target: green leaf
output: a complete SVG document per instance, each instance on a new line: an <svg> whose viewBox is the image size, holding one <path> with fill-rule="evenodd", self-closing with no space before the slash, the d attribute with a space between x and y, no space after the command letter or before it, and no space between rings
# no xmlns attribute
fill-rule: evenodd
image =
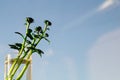
<svg viewBox="0 0 120 80"><path fill-rule="evenodd" d="M32 29L28 29L26 34L32 41L33 39L33 37L31 33L32 33Z"/></svg>
<svg viewBox="0 0 120 80"><path fill-rule="evenodd" d="M15 45L21 48L22 46L22 44L20 43L15 43Z"/></svg>
<svg viewBox="0 0 120 80"><path fill-rule="evenodd" d="M24 39L23 33L22 35L20 32L16 32L14 33L18 34Z"/></svg>
<svg viewBox="0 0 120 80"><path fill-rule="evenodd" d="M10 48L18 50L20 50L20 48L19 48L15 45L13 45L9 44Z"/></svg>
<svg viewBox="0 0 120 80"><path fill-rule="evenodd" d="M31 41L27 40L26 41L27 44L31 44Z"/></svg>
<svg viewBox="0 0 120 80"><path fill-rule="evenodd" d="M27 47L27 49L28 49L31 50L29 49L35 50L35 48L31 47Z"/></svg>
<svg viewBox="0 0 120 80"><path fill-rule="evenodd" d="M49 43L50 43L50 39L49 41L46 37L42 37Z"/></svg>
<svg viewBox="0 0 120 80"><path fill-rule="evenodd" d="M32 31L32 29L28 29L28 33L31 33Z"/></svg>
<svg viewBox="0 0 120 80"><path fill-rule="evenodd" d="M46 32L45 37L49 37L49 34L47 33Z"/></svg>
<svg viewBox="0 0 120 80"><path fill-rule="evenodd" d="M44 52L43 51L39 49L35 49L34 52L38 53L42 58L42 54L44 54Z"/></svg>
<svg viewBox="0 0 120 80"><path fill-rule="evenodd" d="M9 44L10 48L15 49L19 51L21 49L22 45L21 43L16 43L13 45Z"/></svg>
<svg viewBox="0 0 120 80"><path fill-rule="evenodd" d="M22 44L20 43L15 43L16 47L18 47L18 51L19 50L22 48Z"/></svg>
<svg viewBox="0 0 120 80"><path fill-rule="evenodd" d="M28 32L27 36L32 40L33 40L33 37L30 32L29 34Z"/></svg>
<svg viewBox="0 0 120 80"><path fill-rule="evenodd" d="M41 36L38 34L33 33L33 35L35 38L39 38Z"/></svg>

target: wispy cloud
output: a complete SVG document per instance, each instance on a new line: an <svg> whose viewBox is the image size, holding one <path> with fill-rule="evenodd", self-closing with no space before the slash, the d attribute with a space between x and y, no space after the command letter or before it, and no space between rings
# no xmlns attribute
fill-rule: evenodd
<svg viewBox="0 0 120 80"><path fill-rule="evenodd" d="M94 45L89 51L88 53L89 55L89 61L88 59L89 63L88 68L90 71L90 80L120 80L120 63L119 65L120 57L119 59L120 53L120 28L116 30L105 34L103 35L99 38L98 39Z"/></svg>
<svg viewBox="0 0 120 80"><path fill-rule="evenodd" d="M120 0L106 0L98 7L98 11L102 11L113 7L119 4Z"/></svg>
<svg viewBox="0 0 120 80"><path fill-rule="evenodd" d="M105 0L103 3L97 6L93 9L92 9L88 12L82 15L79 15L79 17L77 19L73 20L68 23L64 25L63 26L62 32L63 31L68 30L73 28L78 27L83 24L89 19L95 15L96 14L102 11L108 10L108 9L116 7L119 5L120 5L120 0Z"/></svg>
<svg viewBox="0 0 120 80"><path fill-rule="evenodd" d="M94 9L90 11L89 12L79 16L78 18L70 22L63 26L63 30L62 31L68 30L76 27L80 27L78 26L81 25L87 21L85 20L87 20L96 14L97 11Z"/></svg>

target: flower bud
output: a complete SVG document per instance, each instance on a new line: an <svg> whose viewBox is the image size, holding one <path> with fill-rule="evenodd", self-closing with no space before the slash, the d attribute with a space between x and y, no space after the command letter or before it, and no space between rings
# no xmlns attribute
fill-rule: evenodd
<svg viewBox="0 0 120 80"><path fill-rule="evenodd" d="M41 26L39 26L35 28L35 31L41 32L42 30Z"/></svg>
<svg viewBox="0 0 120 80"><path fill-rule="evenodd" d="M45 20L44 23L49 26L53 25L52 24L49 20Z"/></svg>
<svg viewBox="0 0 120 80"><path fill-rule="evenodd" d="M29 24L34 22L34 19L30 17L26 17L26 22L30 23Z"/></svg>

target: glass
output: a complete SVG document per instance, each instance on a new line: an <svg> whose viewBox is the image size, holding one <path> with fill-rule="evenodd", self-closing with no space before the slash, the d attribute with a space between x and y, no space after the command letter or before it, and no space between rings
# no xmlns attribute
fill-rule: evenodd
<svg viewBox="0 0 120 80"><path fill-rule="evenodd" d="M32 71L31 73L32 68L32 64L31 61L32 63L32 58L29 59L31 60L24 60L26 59L23 60L21 65L19 69L17 71L14 77L13 76L13 80L16 79L16 78L22 69L23 67L26 63L26 62L30 61L30 63L26 71L21 79L22 80L32 80ZM5 60L4 71L4 80L5 80L6 76L7 76L11 66L15 60L16 54L11 54L13 55L9 54L8 54Z"/></svg>

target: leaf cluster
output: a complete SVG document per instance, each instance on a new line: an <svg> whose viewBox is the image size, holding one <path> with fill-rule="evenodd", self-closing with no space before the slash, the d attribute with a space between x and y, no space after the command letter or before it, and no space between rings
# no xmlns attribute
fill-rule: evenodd
<svg viewBox="0 0 120 80"><path fill-rule="evenodd" d="M51 26L52 24L49 20L45 20L44 23L45 23L45 27L43 28L40 26L38 26L33 29L29 28L30 24L34 22L34 19L30 17L27 17L26 20L26 33L24 36L23 34L19 32L14 32L17 34L21 36L24 42L24 44L22 43L9 44L10 48L13 49L18 50L20 53L20 49L21 50L23 46L24 49L23 50L24 52L23 53L27 54L28 51L31 50L33 51L33 54L35 52L39 54L41 56L43 56L41 55L45 53L40 49L37 49L36 47L41 40L43 39L50 43L51 42L47 39L49 36L49 34L45 32L48 30L50 30L48 26Z"/></svg>

